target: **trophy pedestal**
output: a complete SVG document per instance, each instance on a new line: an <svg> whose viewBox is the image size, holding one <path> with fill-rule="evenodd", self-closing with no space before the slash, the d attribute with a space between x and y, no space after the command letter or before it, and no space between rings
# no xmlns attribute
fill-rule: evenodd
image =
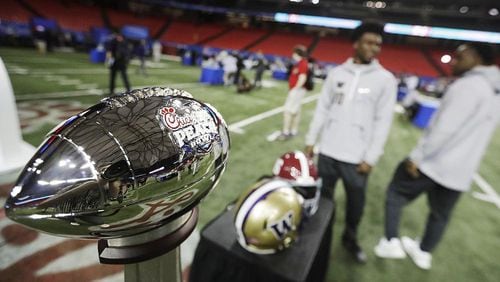
<svg viewBox="0 0 500 282"><path fill-rule="evenodd" d="M143 262L125 265L124 270L125 282L182 282L180 255L180 248L176 247L175 249L161 256Z"/></svg>
<svg viewBox="0 0 500 282"><path fill-rule="evenodd" d="M180 251L179 246L191 233L195 228L198 217L198 208L196 207L190 212L165 225L144 233L124 238L110 239L102 239L98 241L98 250L100 262L104 264L125 264L125 281L180 281L181 277L180 256Z"/></svg>

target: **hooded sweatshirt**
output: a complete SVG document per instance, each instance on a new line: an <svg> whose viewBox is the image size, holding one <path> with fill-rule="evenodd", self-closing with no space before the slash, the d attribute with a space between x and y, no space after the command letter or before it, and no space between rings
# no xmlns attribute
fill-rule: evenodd
<svg viewBox="0 0 500 282"><path fill-rule="evenodd" d="M379 64L377 60L373 60L369 65L355 64L351 58L343 64L331 70L326 78L306 139L306 145L314 145L319 135L321 135L319 146L320 153L340 161L356 164L364 161L373 166L382 154L385 142L392 123L393 111L396 100L397 90L397 82L393 75Z"/></svg>
<svg viewBox="0 0 500 282"><path fill-rule="evenodd" d="M452 190L463 191L469 190L474 172L478 169L481 159L498 124L500 117L500 72L497 66L477 66L466 73L449 86L445 93L439 110L432 119L430 125L410 155L410 159L417 164L419 170L439 184Z"/></svg>

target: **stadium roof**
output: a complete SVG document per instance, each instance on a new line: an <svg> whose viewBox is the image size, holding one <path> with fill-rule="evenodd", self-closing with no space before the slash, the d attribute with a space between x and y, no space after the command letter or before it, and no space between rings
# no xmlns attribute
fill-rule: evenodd
<svg viewBox="0 0 500 282"><path fill-rule="evenodd" d="M277 12L310 15L328 17L337 17L353 19L375 18L387 22L460 28L482 30L498 31L500 24L500 2L496 0L477 0L473 1L457 0L414 0L410 1L378 0L371 1L361 0L344 0L340 1L324 0L186 0L182 1L160 0L141 0L145 2L165 3L180 2L184 4L192 4L243 9L273 13Z"/></svg>

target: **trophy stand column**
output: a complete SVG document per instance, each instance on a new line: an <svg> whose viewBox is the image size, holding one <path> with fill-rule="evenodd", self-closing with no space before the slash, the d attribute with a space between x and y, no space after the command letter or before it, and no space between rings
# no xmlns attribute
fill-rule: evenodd
<svg viewBox="0 0 500 282"><path fill-rule="evenodd" d="M180 250L179 246L191 233L195 229L198 217L198 208L196 207L190 212L182 216L167 224L144 233L124 238L110 239L102 239L98 241L99 261L104 264L125 264L125 282L132 282L165 281L181 282Z"/></svg>
<svg viewBox="0 0 500 282"><path fill-rule="evenodd" d="M140 282L144 281L171 282L182 282L180 259L180 247L176 247L175 249L159 257L151 259L147 261L133 264L125 264L125 282Z"/></svg>

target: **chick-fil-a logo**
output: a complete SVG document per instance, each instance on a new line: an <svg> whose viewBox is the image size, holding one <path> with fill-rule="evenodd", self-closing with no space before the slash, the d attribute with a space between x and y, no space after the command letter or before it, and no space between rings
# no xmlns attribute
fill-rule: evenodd
<svg viewBox="0 0 500 282"><path fill-rule="evenodd" d="M185 127L186 126L190 125L193 123L193 119L189 116L181 116L177 114L175 109L176 108L168 106L170 107L165 107L161 108L159 112L162 120L163 122L168 128L173 130Z"/></svg>

